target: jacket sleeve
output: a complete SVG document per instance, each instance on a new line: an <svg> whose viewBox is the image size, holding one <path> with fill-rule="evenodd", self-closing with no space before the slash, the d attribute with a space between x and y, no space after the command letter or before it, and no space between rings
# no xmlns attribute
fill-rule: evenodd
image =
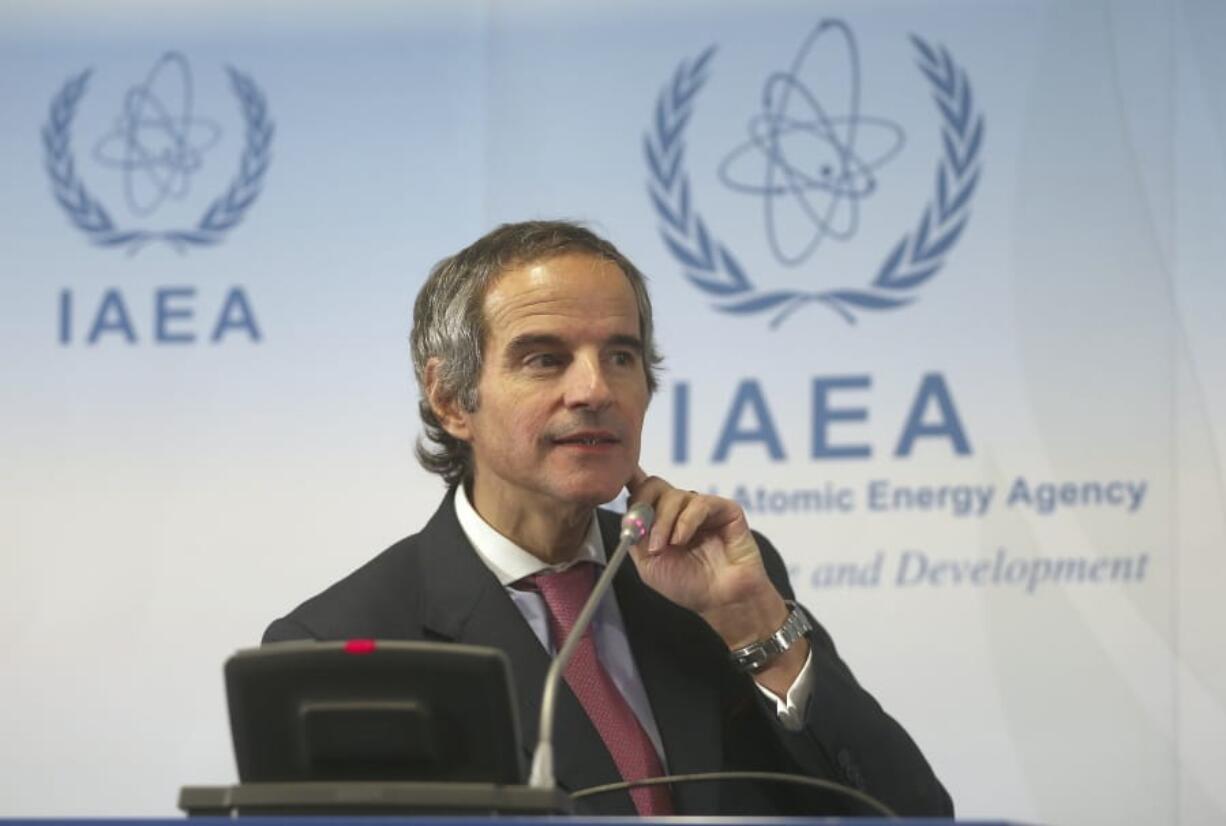
<svg viewBox="0 0 1226 826"><path fill-rule="evenodd" d="M260 644L290 641L311 640L319 639L319 636L303 623L291 615L274 620L265 631Z"/></svg>
<svg viewBox="0 0 1226 826"><path fill-rule="evenodd" d="M774 708L762 697L762 707L774 722L781 745L803 774L832 777L883 802L901 816L954 816L953 802L913 740L859 683L839 656L830 635L810 616L814 629L810 635L812 688L804 713L804 729L793 734L778 723ZM769 541L755 533L769 576L785 599L795 600L783 560Z"/></svg>

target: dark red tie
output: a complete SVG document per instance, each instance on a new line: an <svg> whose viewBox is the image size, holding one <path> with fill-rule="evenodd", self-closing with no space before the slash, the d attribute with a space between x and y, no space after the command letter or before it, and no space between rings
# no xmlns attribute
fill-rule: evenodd
<svg viewBox="0 0 1226 826"><path fill-rule="evenodd" d="M664 774L658 754L635 714L598 659L592 629L589 624L563 676L597 730L624 780L630 781ZM526 579L541 593L548 609L550 630L555 649L560 649L593 589L596 577L595 564L584 561L562 571L538 574ZM639 814L645 816L672 815L673 809L668 787L661 785L632 789L630 794Z"/></svg>

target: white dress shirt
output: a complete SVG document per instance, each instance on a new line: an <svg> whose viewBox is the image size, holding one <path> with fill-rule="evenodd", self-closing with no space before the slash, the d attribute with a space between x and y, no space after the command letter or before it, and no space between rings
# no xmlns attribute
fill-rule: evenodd
<svg viewBox="0 0 1226 826"><path fill-rule="evenodd" d="M482 561L497 578L550 656L557 654L549 633L547 609L539 592L512 587L519 580L547 570L562 570L582 561L590 561L603 568L608 558L594 513L583 542L572 560L562 565L548 565L495 530L473 509L462 484L455 494L455 510L461 528ZM593 617L591 628L599 660L641 724L667 770L661 738L627 638L624 625L616 599L605 598ZM779 722L790 731L799 731L803 726L803 709L811 693L811 655L785 697L781 698L759 684L758 689L775 704Z"/></svg>

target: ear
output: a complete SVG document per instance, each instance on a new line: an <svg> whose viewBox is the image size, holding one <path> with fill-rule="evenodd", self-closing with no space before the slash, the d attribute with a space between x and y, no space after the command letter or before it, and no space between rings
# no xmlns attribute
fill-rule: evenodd
<svg viewBox="0 0 1226 826"><path fill-rule="evenodd" d="M428 360L425 371L425 393L430 406L441 425L452 437L464 441L471 441L471 431L468 412L464 410L455 398L444 392L439 376L443 362L437 357L433 357Z"/></svg>

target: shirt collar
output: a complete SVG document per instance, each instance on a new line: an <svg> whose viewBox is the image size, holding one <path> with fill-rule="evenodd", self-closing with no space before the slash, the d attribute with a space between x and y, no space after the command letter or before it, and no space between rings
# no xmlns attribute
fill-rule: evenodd
<svg viewBox="0 0 1226 826"><path fill-rule="evenodd" d="M454 500L456 515L463 532L482 561L505 587L526 577L548 570L562 570L582 561L590 561L602 566L606 563L605 549L595 512L590 521L588 531L572 561L555 565L549 565L501 534L491 526L476 512L466 493L465 486L461 484L457 488Z"/></svg>

